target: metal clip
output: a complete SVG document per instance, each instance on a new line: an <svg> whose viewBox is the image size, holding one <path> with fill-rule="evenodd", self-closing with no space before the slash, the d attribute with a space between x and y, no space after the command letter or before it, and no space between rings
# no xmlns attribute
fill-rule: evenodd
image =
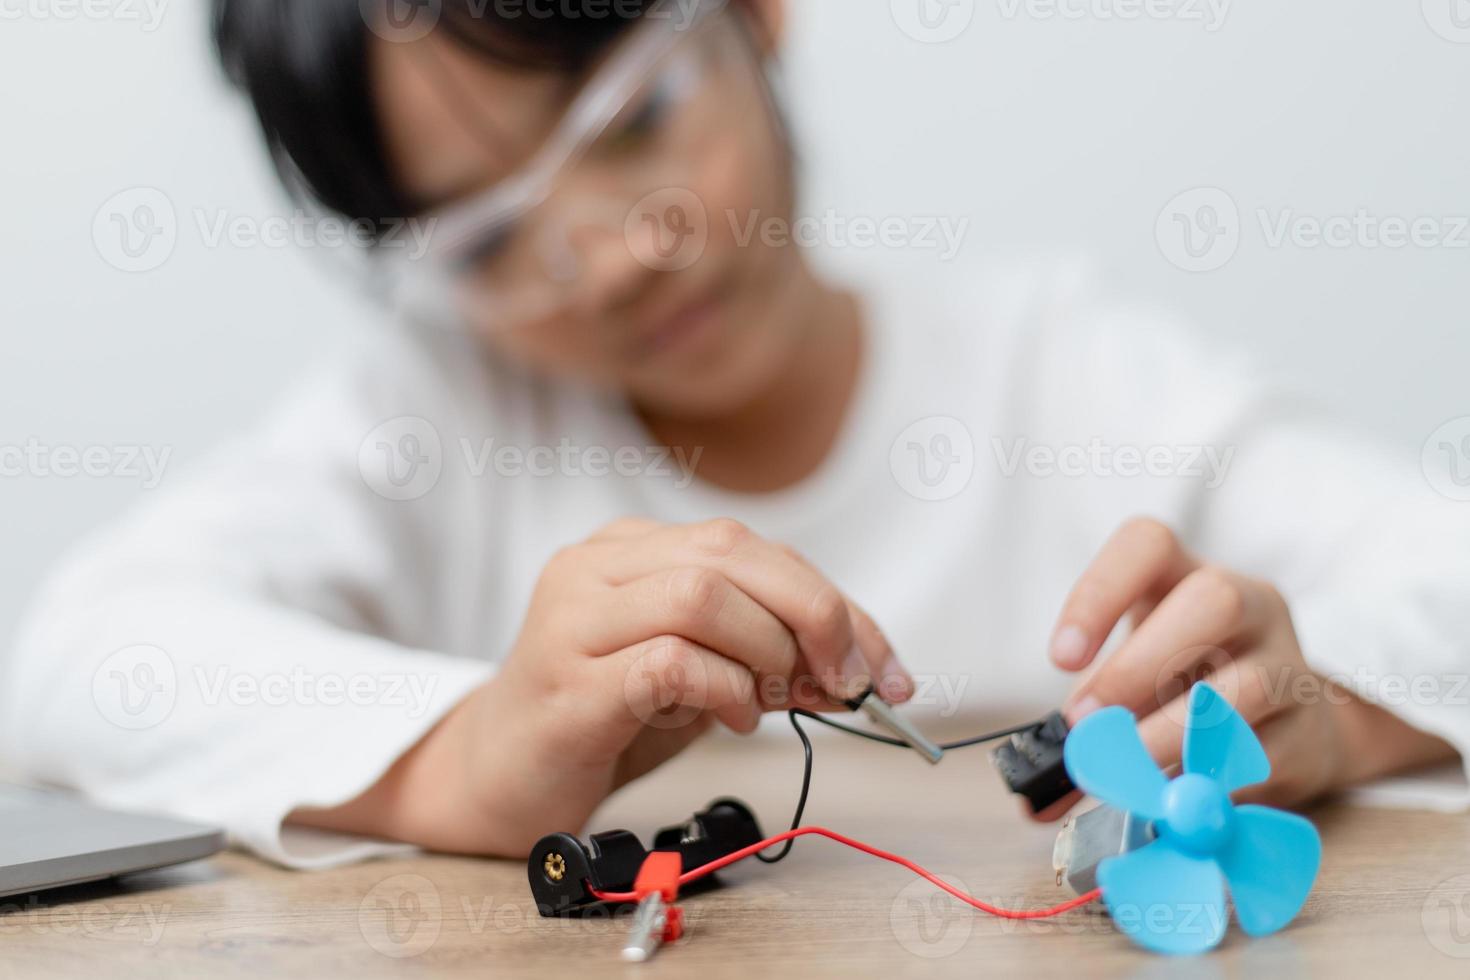
<svg viewBox="0 0 1470 980"><path fill-rule="evenodd" d="M668 908L659 894L654 893L641 900L637 907L627 941L622 951L622 960L629 962L643 962L649 959L663 942L668 923Z"/></svg>
<svg viewBox="0 0 1470 980"><path fill-rule="evenodd" d="M676 941L682 934L682 909L672 904L677 896L682 866L681 855L676 852L654 852L649 854L638 875L634 889L638 903L627 940L622 951L622 960L629 962L646 962L663 943Z"/></svg>
<svg viewBox="0 0 1470 980"><path fill-rule="evenodd" d="M932 764L940 762L943 756L943 749L927 737L878 696L871 686L864 695L847 703L854 710L861 710L875 723L888 730Z"/></svg>

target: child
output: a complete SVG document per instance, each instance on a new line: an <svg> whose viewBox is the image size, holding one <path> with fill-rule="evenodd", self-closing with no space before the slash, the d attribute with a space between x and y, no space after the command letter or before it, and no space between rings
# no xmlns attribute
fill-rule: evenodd
<svg viewBox="0 0 1470 980"><path fill-rule="evenodd" d="M713 725L750 733L764 713L799 705L832 709L869 685L916 716L968 706L1006 712L1063 704L1073 720L1102 704L1128 705L1161 763L1177 761L1187 682L1208 674L1261 733L1275 773L1253 796L1286 805L1463 752L1470 738L1462 684L1470 659L1470 517L1380 455L1272 397L1248 370L1156 320L1102 309L1067 272L842 287L821 278L785 240L742 230L793 219L793 154L765 72L781 33L783 2L418 5L407 21L354 0L216 0L218 42L228 71L254 102L271 152L297 195L374 231L373 279L398 301L405 327L306 383L269 423L76 555L48 584L4 670L4 741L29 773L113 803L223 822L244 845L287 866L317 867L379 853L387 840L470 854L521 856L542 833L579 828L606 795L679 752Z"/></svg>

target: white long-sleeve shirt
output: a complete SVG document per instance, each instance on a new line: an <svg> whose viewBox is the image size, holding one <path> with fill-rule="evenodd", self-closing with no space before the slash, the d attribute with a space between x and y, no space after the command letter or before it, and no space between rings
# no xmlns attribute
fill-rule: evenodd
<svg viewBox="0 0 1470 980"><path fill-rule="evenodd" d="M288 866L315 867L382 852L378 843L281 827L293 808L341 804L361 793L508 655L539 572L551 553L625 514L682 522L728 515L797 548L876 618L919 681L918 710L1049 708L1061 702L1075 680L1050 667L1044 650L1064 595L1107 537L1134 514L1160 518L1208 559L1276 583L1288 598L1308 662L1422 729L1470 749L1470 507L1435 492L1416 464L1403 464L1272 394L1243 361L1214 352L1161 318L1101 307L1071 274L1029 273L961 287L950 281L865 287L869 342L860 388L838 443L820 470L795 488L767 496L736 495L693 480L616 398L522 375L478 352L467 338L406 330L383 337L368 353L310 378L255 434L227 446L126 520L82 545L45 585L22 633L0 662L0 750L23 772L121 807L165 811L223 824L241 844Z"/></svg>

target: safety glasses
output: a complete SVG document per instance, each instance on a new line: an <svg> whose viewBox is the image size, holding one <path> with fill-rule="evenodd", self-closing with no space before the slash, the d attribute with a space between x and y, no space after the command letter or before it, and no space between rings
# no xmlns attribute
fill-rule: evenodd
<svg viewBox="0 0 1470 980"><path fill-rule="evenodd" d="M545 318L573 301L584 282L588 250L638 234L638 204L652 195L697 185L702 171L717 159L731 119L770 109L762 64L739 17L721 1L699 3L689 17L648 15L617 44L573 100L557 127L523 168L476 198L416 219L423 231L414 250L378 248L373 277L399 309L417 320L494 330L512 329Z"/></svg>

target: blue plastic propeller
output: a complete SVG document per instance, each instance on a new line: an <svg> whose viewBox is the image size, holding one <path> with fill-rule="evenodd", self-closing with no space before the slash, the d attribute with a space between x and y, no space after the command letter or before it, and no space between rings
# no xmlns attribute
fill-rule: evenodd
<svg viewBox="0 0 1470 980"><path fill-rule="evenodd" d="M1267 779L1271 768L1257 737L1232 706L1211 687L1202 683L1192 688L1183 748L1183 774L1169 781L1148 755L1131 713L1119 706L1101 709L1079 722L1064 743L1064 762L1074 784L1104 802L1152 822L1157 838L1142 848L1101 862L1097 872L1105 903L1118 927L1140 945L1162 953L1189 954L1210 950L1222 940L1227 924L1225 888L1228 883L1240 926L1251 936L1264 936L1284 927L1301 911L1320 866L1321 844L1316 828L1303 818L1265 807L1231 804L1229 793Z"/></svg>

